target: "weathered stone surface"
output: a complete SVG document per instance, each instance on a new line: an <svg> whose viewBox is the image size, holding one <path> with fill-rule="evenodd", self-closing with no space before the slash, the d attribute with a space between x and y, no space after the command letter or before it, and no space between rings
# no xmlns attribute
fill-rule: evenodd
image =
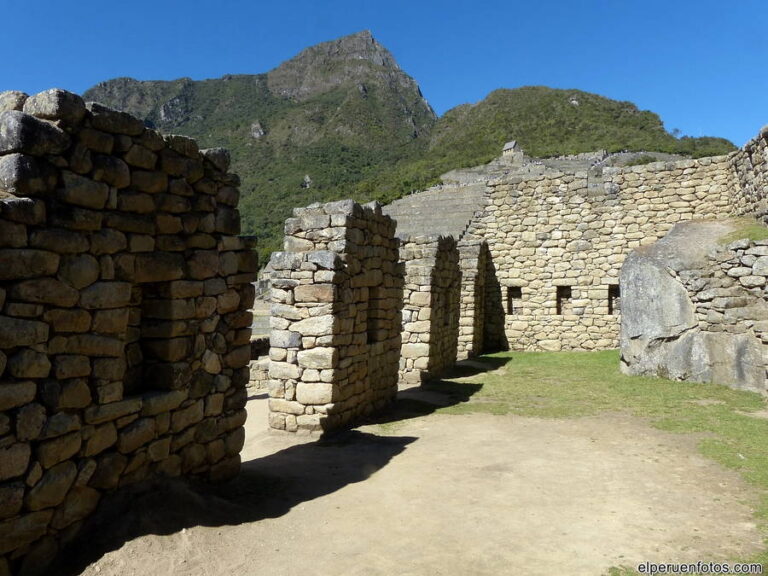
<svg viewBox="0 0 768 576"><path fill-rule="evenodd" d="M57 182L57 175L55 169L44 159L17 153L0 156L0 190L16 196L39 196L47 194L55 189Z"/></svg>
<svg viewBox="0 0 768 576"><path fill-rule="evenodd" d="M324 336L333 334L335 329L336 323L334 316L330 315L323 315L306 319L295 323L291 326L291 330L299 333L305 336Z"/></svg>
<svg viewBox="0 0 768 576"><path fill-rule="evenodd" d="M180 432L188 427L201 421L204 416L204 401L198 401L187 407L173 412L171 420L171 429L175 432Z"/></svg>
<svg viewBox="0 0 768 576"><path fill-rule="evenodd" d="M46 322L57 332L70 332L81 333L89 330L91 323L91 316L87 311L76 309L53 309L46 312L43 317Z"/></svg>
<svg viewBox="0 0 768 576"><path fill-rule="evenodd" d="M80 450L82 440L80 432L72 432L72 433L50 440L44 442L39 445L37 451L38 460L44 468L49 468L54 465L69 459Z"/></svg>
<svg viewBox="0 0 768 576"><path fill-rule="evenodd" d="M25 405L34 400L37 388L34 382L0 382L0 411L5 411L16 407Z"/></svg>
<svg viewBox="0 0 768 576"><path fill-rule="evenodd" d="M4 554L15 550L36 540L45 534L53 513L52 509L28 514L0 523L0 554Z"/></svg>
<svg viewBox="0 0 768 576"><path fill-rule="evenodd" d="M120 308L125 307L129 303L131 295L131 284L124 282L98 282L91 285L80 293L80 306L86 309L101 309Z"/></svg>
<svg viewBox="0 0 768 576"><path fill-rule="evenodd" d="M297 355L298 363L302 368L323 369L331 369L336 367L338 360L338 348L318 347L313 349L299 351Z"/></svg>
<svg viewBox="0 0 768 576"><path fill-rule="evenodd" d="M136 413L140 411L142 407L142 400L133 398L118 402L102 405L97 405L91 406L85 410L85 421L89 424L98 424L116 420L127 415Z"/></svg>
<svg viewBox="0 0 768 576"><path fill-rule="evenodd" d="M140 120L126 113L114 110L103 105L93 102L89 102L85 105L91 113L91 123L95 129L110 133L119 134L124 134L130 136L139 136L144 130L144 125Z"/></svg>
<svg viewBox="0 0 768 576"><path fill-rule="evenodd" d="M91 179L69 171L63 171L62 176L64 183L64 187L58 190L58 197L62 200L67 203L86 208L101 209L105 207L109 194L109 186L104 183L95 181Z"/></svg>
<svg viewBox="0 0 768 576"><path fill-rule="evenodd" d="M229 150L223 148L212 148L201 150L200 151L204 159L213 164L218 171L225 173L228 171L230 164L230 155Z"/></svg>
<svg viewBox="0 0 768 576"><path fill-rule="evenodd" d="M60 307L70 307L77 303L79 296L78 291L65 283L52 278L40 278L25 281L15 284L11 290L10 294L12 298L17 300L34 303L49 304Z"/></svg>
<svg viewBox="0 0 768 576"><path fill-rule="evenodd" d="M37 321L17 319L4 316L0 316L0 348L6 349L21 346L29 346L47 341L49 333L49 327L46 323Z"/></svg>
<svg viewBox="0 0 768 576"><path fill-rule="evenodd" d="M187 393L182 391L174 390L170 391L160 391L148 393L142 396L143 404L141 414L144 416L149 416L171 411L177 408L183 401L187 399Z"/></svg>
<svg viewBox="0 0 768 576"><path fill-rule="evenodd" d="M11 482L9 483L0 484L0 519L5 519L17 515L21 510L23 503L25 487L23 482Z"/></svg>
<svg viewBox="0 0 768 576"><path fill-rule="evenodd" d="M71 254L84 252L88 250L89 246L88 240L81 234L66 230L53 228L49 229L37 230L30 235L29 243L31 247L47 250L61 254Z"/></svg>
<svg viewBox="0 0 768 576"><path fill-rule="evenodd" d="M59 531L76 522L85 518L95 511L101 496L100 492L86 486L74 486L69 492L62 506L57 509L52 520L52 526Z"/></svg>
<svg viewBox="0 0 768 576"><path fill-rule="evenodd" d="M13 153L18 152L38 156L49 154L59 154L66 150L70 143L70 138L65 132L52 124L25 113L17 111L5 111L0 114L0 153Z"/></svg>
<svg viewBox="0 0 768 576"><path fill-rule="evenodd" d="M334 388L332 384L328 383L309 383L299 382L296 387L296 400L302 404L307 405L323 405L333 402L333 394Z"/></svg>
<svg viewBox="0 0 768 576"><path fill-rule="evenodd" d="M36 94L27 98L23 107L24 112L40 118L51 120L59 120L68 125L76 125L82 120L86 112L85 104L81 97L76 94L59 89L54 88Z"/></svg>
<svg viewBox="0 0 768 576"><path fill-rule="evenodd" d="M23 109L24 103L29 96L25 93L19 91L10 90L6 91L0 92L0 112L12 110L22 111Z"/></svg>
<svg viewBox="0 0 768 576"><path fill-rule="evenodd" d="M26 472L29 463L31 452L29 444L17 443L5 448L0 448L0 481L2 481L20 476Z"/></svg>
<svg viewBox="0 0 768 576"><path fill-rule="evenodd" d="M41 353L30 349L23 349L9 357L7 368L11 375L18 379L29 378L44 378L49 375L51 368L51 364L46 354Z"/></svg>
<svg viewBox="0 0 768 576"><path fill-rule="evenodd" d="M136 259L135 278L137 282L157 282L177 280L184 276L184 257L178 254L170 253L157 252L149 254L137 254Z"/></svg>
<svg viewBox="0 0 768 576"><path fill-rule="evenodd" d="M55 357L54 364L54 377L58 380L81 377L90 375L91 369L89 358L87 356L75 355L60 355ZM90 394L88 399L90 400Z"/></svg>
<svg viewBox="0 0 768 576"><path fill-rule="evenodd" d="M117 430L114 423L110 422L96 427L92 434L86 442L83 451L83 455L87 457L97 455L117 443Z"/></svg>
<svg viewBox="0 0 768 576"><path fill-rule="evenodd" d="M63 502L77 475L77 468L73 462L63 462L47 471L42 478L28 494L25 500L25 505L30 511L35 511L59 505Z"/></svg>
<svg viewBox="0 0 768 576"><path fill-rule="evenodd" d="M0 253L0 280L17 280L54 275L59 267L60 256L52 252L32 249L2 249Z"/></svg>
<svg viewBox="0 0 768 576"><path fill-rule="evenodd" d="M125 188L131 184L131 177L130 170L127 164L122 160L113 156L98 154L92 156L93 171L92 176L94 180L103 182L115 188L120 189Z"/></svg>
<svg viewBox="0 0 768 576"><path fill-rule="evenodd" d="M46 421L46 410L41 404L27 404L20 409L16 418L16 434L18 440L23 441L34 440L38 438L41 433Z"/></svg>
<svg viewBox="0 0 768 576"><path fill-rule="evenodd" d="M711 254L724 233L722 223L690 223L677 225L662 241L628 255L622 268L621 284L633 287L622 299L622 325L621 336L622 370L631 374L650 374L674 379L724 383L735 387L761 391L765 390L765 372L761 341L749 333L701 332L695 312L695 306L680 278L689 276L686 270L702 270L710 266L707 255ZM712 303L725 310L737 310L750 299L746 296L715 298ZM682 271L680 276L674 275L669 271Z"/></svg>
<svg viewBox="0 0 768 576"><path fill-rule="evenodd" d="M140 418L120 431L117 444L118 451L124 454L135 452L140 447L154 439L155 435L155 420L151 418Z"/></svg>

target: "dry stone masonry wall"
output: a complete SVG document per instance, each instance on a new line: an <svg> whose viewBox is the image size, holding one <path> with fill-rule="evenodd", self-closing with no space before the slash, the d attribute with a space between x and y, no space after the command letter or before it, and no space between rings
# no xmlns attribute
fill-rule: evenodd
<svg viewBox="0 0 768 576"><path fill-rule="evenodd" d="M677 225L665 238L643 250L634 251L626 260L621 273L622 282L633 288L627 293L621 331L622 370L630 374L656 375L674 379L721 383L762 393L766 393L766 359L768 355L768 305L765 288L768 274L768 241L743 239L723 246L723 239L734 227L727 222L693 222Z"/></svg>
<svg viewBox="0 0 768 576"><path fill-rule="evenodd" d="M133 117L56 89L28 97L19 93L0 94L0 575L29 569L49 559L78 529L106 492L155 476L191 475L216 480L237 474L243 444L251 314L256 261L237 236L239 228L237 177L228 173L229 155L224 149L199 150L193 139L161 135Z"/></svg>
<svg viewBox="0 0 768 576"><path fill-rule="evenodd" d="M270 262L272 269L272 297L269 384L270 426L274 429L305 433L320 432L337 427L386 406L396 395L401 341L401 315L403 292L403 276L398 263L398 243L393 219L383 215L378 203L362 206L349 200L293 210L295 217L286 221L284 252L274 252Z"/></svg>
<svg viewBox="0 0 768 576"><path fill-rule="evenodd" d="M459 267L459 254L455 240L451 236L443 237L418 236L403 239L399 257L404 264L405 280L402 317L402 349L400 361L400 381L407 384L418 384L426 380L438 377L454 365L457 355L461 275Z"/></svg>
<svg viewBox="0 0 768 576"><path fill-rule="evenodd" d="M586 172L529 178L509 177L492 182L489 206L469 225L468 236L487 242L491 267L486 266L486 292L483 304L485 349L509 346L515 349L604 349L617 347L620 306L619 269L630 250L660 238L677 222L695 219L713 219L728 213L731 203L733 175L729 156L625 168L606 168L603 173L604 185L598 188L589 185ZM472 300L470 283L465 278L462 299ZM462 315L462 326L478 325L477 319Z"/></svg>

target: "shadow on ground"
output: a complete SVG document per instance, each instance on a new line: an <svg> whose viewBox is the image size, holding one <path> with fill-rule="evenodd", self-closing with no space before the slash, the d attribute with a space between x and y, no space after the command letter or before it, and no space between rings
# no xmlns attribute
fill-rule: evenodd
<svg viewBox="0 0 768 576"><path fill-rule="evenodd" d="M159 480L121 491L106 498L95 516L88 520L77 538L62 554L54 565L62 576L74 576L107 553L118 549L126 542L147 534L169 535L194 526L222 526L243 524L284 515L297 505L332 493L350 484L363 481L388 464L418 438L407 436L381 436L356 430L347 430L330 434L315 442L291 446L268 456L243 463L240 475L226 484L215 486L179 479ZM370 422L377 423L392 422L429 414L440 408L466 401L481 388L481 384L453 382L443 379L401 392L390 410ZM494 358L459 366L446 377L464 378L500 366Z"/></svg>

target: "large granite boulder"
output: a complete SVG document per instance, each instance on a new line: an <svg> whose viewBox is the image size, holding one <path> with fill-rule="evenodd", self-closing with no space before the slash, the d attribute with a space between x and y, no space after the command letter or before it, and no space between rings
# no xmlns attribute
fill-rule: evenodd
<svg viewBox="0 0 768 576"><path fill-rule="evenodd" d="M760 290L749 290L733 274L733 270L743 266L737 253L722 244L721 239L735 228L736 222L720 222L687 222L676 225L665 237L654 244L637 249L628 256L621 270L620 283L622 287L622 313L620 342L622 372L634 375L652 375L678 380L721 383L737 388L765 392L766 373L761 340L751 327L768 317L768 308Z"/></svg>

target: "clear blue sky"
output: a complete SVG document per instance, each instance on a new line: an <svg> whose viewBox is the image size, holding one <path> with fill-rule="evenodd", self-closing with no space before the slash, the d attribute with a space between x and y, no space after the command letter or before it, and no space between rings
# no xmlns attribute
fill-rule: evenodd
<svg viewBox="0 0 768 576"><path fill-rule="evenodd" d="M418 81L425 96L439 114L458 104L479 101L495 88L537 85L585 90L616 99L632 101L659 114L669 130L676 128L688 135L721 135L741 146L768 122L768 0L585 0L519 1L385 0L373 3L362 0L135 0L127 2L83 0L0 0L4 61L0 73L0 90L15 89L31 93L55 86L80 93L99 81L125 75L140 79L211 78L230 73L264 73L310 45L368 28L394 55L401 67Z"/></svg>

